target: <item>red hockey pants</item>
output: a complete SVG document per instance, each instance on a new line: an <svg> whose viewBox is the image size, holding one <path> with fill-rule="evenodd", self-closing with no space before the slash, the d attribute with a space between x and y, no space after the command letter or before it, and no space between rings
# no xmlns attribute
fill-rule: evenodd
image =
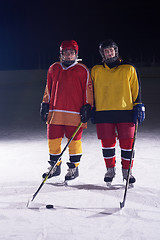
<svg viewBox="0 0 160 240"><path fill-rule="evenodd" d="M97 132L98 139L101 139L102 147L102 151L105 163L107 168L110 168L115 167L116 161L115 149L116 141L116 137L117 139L118 137L121 150L121 158L122 168L127 169L129 168L129 164L132 152L132 147L134 135L135 128L135 124L133 123L119 123L115 124L109 123L104 123L102 124L96 124ZM132 161L132 167L133 165L133 159Z"/></svg>

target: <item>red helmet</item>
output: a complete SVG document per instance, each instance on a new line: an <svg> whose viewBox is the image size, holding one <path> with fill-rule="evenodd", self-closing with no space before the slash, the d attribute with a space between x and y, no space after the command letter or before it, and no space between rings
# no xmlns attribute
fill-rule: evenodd
<svg viewBox="0 0 160 240"><path fill-rule="evenodd" d="M68 49L72 49L76 51L76 54L78 54L78 50L79 48L77 42L73 40L65 40L61 43L60 50L60 54L62 54L62 51Z"/></svg>

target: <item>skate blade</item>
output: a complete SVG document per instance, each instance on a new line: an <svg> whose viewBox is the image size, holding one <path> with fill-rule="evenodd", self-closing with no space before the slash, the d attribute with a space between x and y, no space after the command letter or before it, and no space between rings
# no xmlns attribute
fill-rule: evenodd
<svg viewBox="0 0 160 240"><path fill-rule="evenodd" d="M129 189L134 188L134 184L132 183L130 183L128 187Z"/></svg>
<svg viewBox="0 0 160 240"><path fill-rule="evenodd" d="M106 185L108 188L112 186L112 182L106 182Z"/></svg>
<svg viewBox="0 0 160 240"><path fill-rule="evenodd" d="M68 187L71 186L72 186L78 183L78 181L75 181L75 179L71 180L65 180L61 182L51 183L51 185L58 186L67 186L65 187L69 186Z"/></svg>
<svg viewBox="0 0 160 240"><path fill-rule="evenodd" d="M65 180L65 181L57 183L57 185L62 186L68 186L68 181Z"/></svg>
<svg viewBox="0 0 160 240"><path fill-rule="evenodd" d="M67 181L61 181L57 182L47 182L46 184L54 186L68 186Z"/></svg>

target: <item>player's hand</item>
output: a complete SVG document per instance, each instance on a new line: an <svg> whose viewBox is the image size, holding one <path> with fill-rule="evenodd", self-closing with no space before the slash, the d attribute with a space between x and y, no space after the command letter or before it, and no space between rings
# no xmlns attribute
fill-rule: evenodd
<svg viewBox="0 0 160 240"><path fill-rule="evenodd" d="M138 105L134 106L133 111L133 119L135 124L137 121L137 119L139 124L140 124L144 121L145 117L145 109L144 104L136 104Z"/></svg>
<svg viewBox="0 0 160 240"><path fill-rule="evenodd" d="M90 104L86 104L82 106L80 110L81 121L84 123L85 123L89 120L91 113L91 105Z"/></svg>
<svg viewBox="0 0 160 240"><path fill-rule="evenodd" d="M49 110L49 103L43 103L45 102L41 103L40 114L41 118L45 123L47 121Z"/></svg>

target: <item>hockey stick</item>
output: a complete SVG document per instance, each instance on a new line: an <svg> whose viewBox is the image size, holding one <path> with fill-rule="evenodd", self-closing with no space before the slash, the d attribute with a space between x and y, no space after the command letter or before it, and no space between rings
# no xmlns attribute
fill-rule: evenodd
<svg viewBox="0 0 160 240"><path fill-rule="evenodd" d="M33 195L32 199L29 201L28 202L26 207L28 207L31 201L33 201L44 184L48 178L51 172L55 167L59 161L60 161L63 154L73 139L76 135L83 123L81 121L80 123L73 134L70 139L67 143L59 156L59 157L56 163L55 162L55 166L54 164L49 171L46 176L43 180L42 182L35 193Z"/></svg>
<svg viewBox="0 0 160 240"><path fill-rule="evenodd" d="M120 208L123 208L125 205L126 197L129 184L129 178L132 162L132 161L134 154L134 150L135 142L137 134L138 126L138 121L135 125L134 138L133 137L132 152L131 157L130 159L128 173L126 182L125 189L123 199L122 203L121 201L120 204Z"/></svg>

